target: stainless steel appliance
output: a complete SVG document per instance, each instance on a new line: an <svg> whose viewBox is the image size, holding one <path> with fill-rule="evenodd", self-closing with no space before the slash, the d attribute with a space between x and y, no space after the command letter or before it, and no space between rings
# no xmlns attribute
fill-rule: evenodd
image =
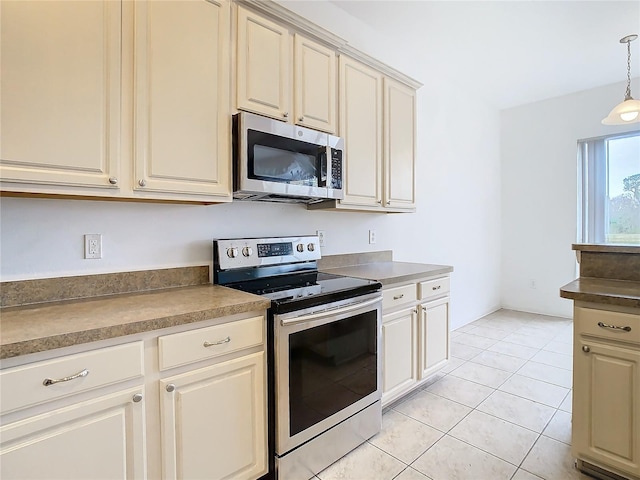
<svg viewBox="0 0 640 480"><path fill-rule="evenodd" d="M289 124L250 113L242 112L233 116L234 186L234 199L297 203L314 203L329 199L343 199L343 140L329 134Z"/></svg>
<svg viewBox="0 0 640 480"><path fill-rule="evenodd" d="M262 295L271 300L266 329L268 333L270 473L272 477L287 480L309 479L378 432L381 427L381 285L377 282L322 273L317 271L317 261L320 257L319 239L315 236L246 239L228 239L214 241L214 283Z"/></svg>

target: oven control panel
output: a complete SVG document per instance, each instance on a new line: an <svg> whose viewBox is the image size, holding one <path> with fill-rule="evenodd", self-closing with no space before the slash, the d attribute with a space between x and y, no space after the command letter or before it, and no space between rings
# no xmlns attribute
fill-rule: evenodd
<svg viewBox="0 0 640 480"><path fill-rule="evenodd" d="M321 258L318 236L300 236L298 237L278 237L243 239L223 239L214 241L214 267L224 270L238 268L255 267L267 265L275 265L317 260Z"/></svg>

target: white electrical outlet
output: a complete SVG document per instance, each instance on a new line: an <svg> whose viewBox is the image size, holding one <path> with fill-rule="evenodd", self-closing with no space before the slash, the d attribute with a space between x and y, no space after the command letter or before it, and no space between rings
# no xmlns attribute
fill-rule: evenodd
<svg viewBox="0 0 640 480"><path fill-rule="evenodd" d="M87 259L98 259L102 258L102 238L101 234L84 234L85 243L84 258Z"/></svg>
<svg viewBox="0 0 640 480"><path fill-rule="evenodd" d="M375 244L376 242L377 235L375 230L369 230L369 244Z"/></svg>
<svg viewBox="0 0 640 480"><path fill-rule="evenodd" d="M317 230L316 233L319 239L319 245L322 247L326 246L326 234L324 230Z"/></svg>

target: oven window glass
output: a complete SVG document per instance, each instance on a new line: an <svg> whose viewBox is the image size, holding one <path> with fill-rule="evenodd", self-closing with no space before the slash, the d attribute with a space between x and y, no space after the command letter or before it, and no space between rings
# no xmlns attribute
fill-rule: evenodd
<svg viewBox="0 0 640 480"><path fill-rule="evenodd" d="M289 360L290 436L299 433L376 391L377 387L377 336L376 331L377 310L372 311L335 322L305 330L289 335Z"/></svg>
<svg viewBox="0 0 640 480"><path fill-rule="evenodd" d="M325 149L317 145L260 132L248 130L248 163L249 177L254 179L299 185L318 187L322 166L321 157Z"/></svg>

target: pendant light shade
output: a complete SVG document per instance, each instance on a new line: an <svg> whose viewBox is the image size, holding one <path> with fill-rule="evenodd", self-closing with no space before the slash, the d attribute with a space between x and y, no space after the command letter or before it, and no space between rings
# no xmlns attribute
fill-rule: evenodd
<svg viewBox="0 0 640 480"><path fill-rule="evenodd" d="M627 86L624 101L614 107L606 118L602 119L602 124L607 125L621 125L640 122L640 100L633 99L631 95L631 72L630 68L631 56L630 43L636 39L639 35L633 34L623 37L619 43L627 43Z"/></svg>

